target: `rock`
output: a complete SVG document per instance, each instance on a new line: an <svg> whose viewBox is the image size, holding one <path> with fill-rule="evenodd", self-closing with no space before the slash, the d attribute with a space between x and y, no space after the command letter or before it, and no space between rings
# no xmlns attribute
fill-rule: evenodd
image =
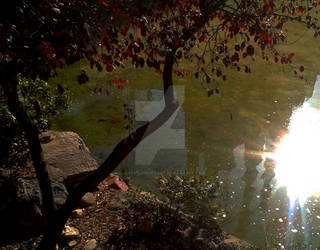
<svg viewBox="0 0 320 250"><path fill-rule="evenodd" d="M113 199L109 201L108 204L106 204L107 209L112 211L116 211L120 209L120 208L124 206L122 204L119 200L115 199Z"/></svg>
<svg viewBox="0 0 320 250"><path fill-rule="evenodd" d="M243 250L258 250L258 248L250 244L235 237L231 235L227 235L224 240L222 244L219 245L219 249L224 250L232 250L236 249Z"/></svg>
<svg viewBox="0 0 320 250"><path fill-rule="evenodd" d="M75 247L77 245L77 241L73 240L72 240L68 242L68 246L71 248Z"/></svg>
<svg viewBox="0 0 320 250"><path fill-rule="evenodd" d="M84 208L94 205L96 202L94 195L90 192L89 192L85 194L81 199L78 205L82 208Z"/></svg>
<svg viewBox="0 0 320 250"><path fill-rule="evenodd" d="M120 191L127 192L128 188L128 187L124 182L120 180L119 176L112 174L110 174L109 178L107 180L107 185L112 188L122 190Z"/></svg>
<svg viewBox="0 0 320 250"><path fill-rule="evenodd" d="M62 236L67 240L70 240L80 237L80 233L78 229L77 228L66 225L62 232Z"/></svg>
<svg viewBox="0 0 320 250"><path fill-rule="evenodd" d="M21 178L22 175L16 175L20 177L8 175L7 171L0 168L0 219L2 227L6 228L5 233L0 234L0 242L10 241L10 238L18 239L27 237L27 234L31 234L42 229L46 225L46 221L41 210L42 205L42 200L38 181L32 171L28 175ZM54 196L54 200L58 208L64 204L68 195L68 189L79 183L97 168L97 163L90 153L83 141L76 133L70 132L65 132L49 131L41 134L40 138L42 145L45 159L47 163L49 175L51 182ZM89 193L83 200L85 206L91 205L95 203L93 195ZM26 165L32 166L32 162Z"/></svg>
<svg viewBox="0 0 320 250"><path fill-rule="evenodd" d="M81 138L77 134L73 132L68 132L48 131L41 134L40 139L42 143L43 153L44 151L44 157L47 163L49 173L51 177L55 176L58 178L63 178L64 184L68 187L73 186L80 182L94 171L98 166L97 162L90 154L88 149Z"/></svg>
<svg viewBox="0 0 320 250"><path fill-rule="evenodd" d="M15 216L18 216L19 220L23 222L26 226L29 223L36 227L36 226L40 226L45 225L45 221L42 214L41 208L42 200L40 190L37 179L29 177L31 178L24 178L26 179L18 178L16 184L16 203L17 209L15 212ZM67 198L68 193L65 186L57 180L52 179L51 183L55 200L58 208L63 205Z"/></svg>
<svg viewBox="0 0 320 250"><path fill-rule="evenodd" d="M35 231L40 230L47 224L41 209L42 200L40 190L37 179L34 177L18 178L8 178L0 176L0 219L2 227L6 229L0 236L0 242L10 241L10 238L23 239L28 233L31 234ZM55 179L51 179L54 195L54 200L57 201L57 206L60 207L66 200L68 192L63 183Z"/></svg>
<svg viewBox="0 0 320 250"><path fill-rule="evenodd" d="M84 214L84 213L83 209L76 209L72 211L72 217L75 218L79 218L83 216Z"/></svg>
<svg viewBox="0 0 320 250"><path fill-rule="evenodd" d="M96 250L98 248L98 244L96 240L94 239L90 239L86 244L84 247L84 250Z"/></svg>

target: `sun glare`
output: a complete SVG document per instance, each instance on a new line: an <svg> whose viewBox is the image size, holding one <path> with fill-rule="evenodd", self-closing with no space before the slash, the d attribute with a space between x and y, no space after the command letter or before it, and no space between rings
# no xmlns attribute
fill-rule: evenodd
<svg viewBox="0 0 320 250"><path fill-rule="evenodd" d="M306 200L309 197L320 191L320 113L316 107L310 102L306 102L299 108L293 112L288 129L288 133L282 137L281 141L277 146L275 153L273 157L276 163L275 172L278 186L285 186L287 189L287 194L291 201L295 201L298 200L300 204L303 204Z"/></svg>

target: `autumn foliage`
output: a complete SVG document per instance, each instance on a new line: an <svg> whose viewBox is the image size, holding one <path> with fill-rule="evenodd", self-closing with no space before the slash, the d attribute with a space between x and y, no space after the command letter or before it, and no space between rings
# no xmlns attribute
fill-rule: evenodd
<svg viewBox="0 0 320 250"><path fill-rule="evenodd" d="M177 106L172 89L172 73L181 76L191 73L179 68L179 64L182 60L196 62L197 68L194 76L200 79L209 96L220 91L209 84L214 82L227 80L226 68L248 73L252 70L245 63L245 58L259 55L264 60L288 65L299 78L303 79L304 66L293 67L294 51L285 54L277 49L277 45L286 42L288 36L283 28L287 22L297 22L314 31L314 37L319 37L320 31L317 15L320 1L312 0L305 1L300 0L169 0L10 0L0 7L0 66L2 91L0 96L8 105L10 111L24 128L35 166L42 194L44 210L50 224L40 247L47 249L52 248L75 204L90 187L98 185L136 146L139 142L158 128L171 116ZM43 158L37 130L20 103L17 88L17 75L34 79L38 78L46 80L56 74L56 68L62 68L82 59L89 60L91 67L101 71L111 72L118 67L125 67L126 60L136 67L151 67L163 77L163 86L166 107L154 120L139 128L119 143L111 154L94 174L81 183L71 192L65 205L58 210L54 207L51 185ZM121 89L126 85L126 79L119 78L110 82ZM84 84L88 80L85 72L81 72L78 78L79 84ZM58 92L63 94L63 89L58 87ZM102 93L102 88L94 91ZM105 89L105 94L109 95L109 90Z"/></svg>
<svg viewBox="0 0 320 250"><path fill-rule="evenodd" d="M286 40L286 35L282 28L287 21L295 21L304 23L306 27L314 29L314 37L319 36L320 32L316 18L310 13L319 5L319 1L263 1L245 0L223 1L176 1L172 0L160 1L109 1L105 0L89 1L81 1L77 0L69 1L49 0L45 1L18 1L9 8L2 10L0 26L1 54L1 65L9 61L13 61L19 73L34 78L38 75L45 80L54 75L56 67L61 68L83 58L89 60L92 67L109 72L113 71L116 67L122 67L124 61L129 60L135 67L142 67L147 66L155 69L159 73L163 72L164 57L171 51L176 51L175 56L176 64L182 59L196 60L201 64L205 64L206 68L199 66L200 73L205 75L206 79L215 77L224 80L226 76L219 73L213 74L207 70L218 72L224 67L233 67L238 70L245 70L245 66L240 64L241 59L256 54L255 48L259 47L262 53L262 58L266 60L272 59L283 64L291 64L294 53L288 55L281 53L276 49L276 45ZM200 43L205 43L205 49L200 55L191 50ZM177 75L183 73L178 71Z"/></svg>

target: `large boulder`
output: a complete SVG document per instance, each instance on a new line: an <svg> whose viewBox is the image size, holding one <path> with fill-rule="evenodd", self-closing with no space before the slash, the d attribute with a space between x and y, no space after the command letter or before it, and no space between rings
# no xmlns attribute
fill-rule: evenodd
<svg viewBox="0 0 320 250"><path fill-rule="evenodd" d="M85 178L96 169L98 165L95 159L91 155L83 140L77 134L73 132L68 132L48 131L41 134L40 139L41 141L45 159L47 163L49 174L51 176L62 177L64 183L68 188L78 183Z"/></svg>
<svg viewBox="0 0 320 250"><path fill-rule="evenodd" d="M20 169L20 174L13 176L4 175L0 170L0 219L2 227L6 231L0 235L0 242L10 241L12 237L15 240L21 236L27 237L27 233L31 233L42 229L46 222L43 216L41 209L42 200L39 186L35 174L24 175L25 171ZM50 178L55 202L58 207L62 206L67 198L69 188L75 185L85 178L97 168L97 162L90 154L82 139L75 133L71 132L65 132L49 131L44 133L40 137L45 159L47 163Z"/></svg>
<svg viewBox="0 0 320 250"><path fill-rule="evenodd" d="M27 238L41 230L46 225L46 221L43 215L41 208L42 200L39 185L37 179L34 177L18 178L0 176L0 217L2 233L0 235L0 242L4 243L21 239ZM63 183L57 179L51 179L53 192L54 192L54 197L57 207L60 207L66 200L68 192Z"/></svg>

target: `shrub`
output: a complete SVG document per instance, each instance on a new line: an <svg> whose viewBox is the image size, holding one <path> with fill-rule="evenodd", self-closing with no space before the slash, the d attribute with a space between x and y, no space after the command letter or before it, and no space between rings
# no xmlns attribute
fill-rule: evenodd
<svg viewBox="0 0 320 250"><path fill-rule="evenodd" d="M18 74L18 88L19 98L31 121L36 125L40 132L47 130L50 126L49 122L50 118L59 115L63 110L67 109L69 101L69 96L59 84L57 89L51 86L48 86L47 82L40 80L33 80L22 77ZM22 128L8 108L6 101L7 97L3 94L3 90L0 85L0 146L1 150L0 155L0 167L10 167L14 165L23 165L30 156L28 150L26 139Z"/></svg>
<svg viewBox="0 0 320 250"><path fill-rule="evenodd" d="M194 216L196 220L200 223L205 219L210 217L214 217L218 214L219 207L215 201L218 195L219 185L212 179L208 177L199 175L192 175L188 174L183 176L179 176L175 174L166 177L161 175L157 181L157 185L161 194L165 196L170 205L175 207L176 209Z"/></svg>

